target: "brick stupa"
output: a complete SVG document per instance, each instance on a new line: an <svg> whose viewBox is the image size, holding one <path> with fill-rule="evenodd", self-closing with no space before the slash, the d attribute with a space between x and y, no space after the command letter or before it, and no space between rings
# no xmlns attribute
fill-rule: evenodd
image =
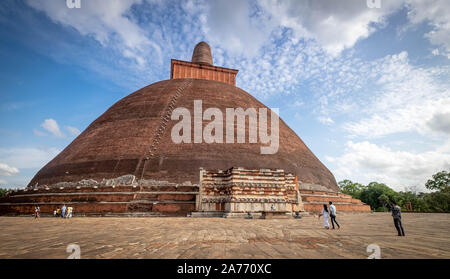
<svg viewBox="0 0 450 279"><path fill-rule="evenodd" d="M288 127L283 120L279 120L279 148L277 154L261 155L259 138L257 143L187 143L175 144L171 138L171 130L177 122L170 119L173 109L183 107L193 112L194 100L202 100L203 109L214 107L224 111L228 108L268 108L251 95L235 85L238 70L214 66L210 46L201 41L194 49L191 62L171 59L171 79L154 83L139 90L118 101L90 125L66 148L35 175L26 189L10 193L7 197L1 200L0 214L20 214L32 212L35 204L39 204L43 212L51 212L64 203L73 206L77 214L104 215L185 216L200 209L199 193L202 193L201 169L215 170L219 173L233 168L245 170L281 170L292 177L289 183L292 206L283 206L288 212L299 211L319 211L323 203L332 199L340 210L355 211L366 211L371 209L359 201L340 193L334 176L317 158L294 131ZM224 211L226 206L219 204L213 207L220 211ZM295 176L295 187L291 184ZM247 120L246 135L249 129Z"/></svg>

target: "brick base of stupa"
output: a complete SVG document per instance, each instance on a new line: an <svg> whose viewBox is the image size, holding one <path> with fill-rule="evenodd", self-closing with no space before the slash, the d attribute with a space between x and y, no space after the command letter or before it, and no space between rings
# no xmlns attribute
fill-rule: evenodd
<svg viewBox="0 0 450 279"><path fill-rule="evenodd" d="M198 191L198 185L176 184L166 182L148 181L137 183L132 175L127 177L104 181L99 183L95 181L82 181L75 183L62 183L52 186L47 186L10 192L7 197L0 199L0 215L23 215L34 214L35 204L40 207L41 215L53 215L53 211L65 204L68 207L73 207L73 215L78 216L159 216L186 216L195 210L196 198Z"/></svg>
<svg viewBox="0 0 450 279"><path fill-rule="evenodd" d="M280 169L273 170L269 169L252 170L237 167L224 170L200 171L201 180L199 184L192 184L188 182L181 184L170 183L166 181L144 180L137 181L135 177L130 175L98 182L94 180L84 180L77 182L65 182L50 186L46 185L9 192L7 196L0 199L0 215L32 215L37 204L40 208L42 216L53 215L54 210L64 205L72 207L74 216L93 216L166 217L175 216L208 217L243 218L289 218L301 215L320 212L325 204L331 200L339 212L370 212L370 207L360 201L342 193L326 191L317 186L302 185L294 174L286 173Z"/></svg>

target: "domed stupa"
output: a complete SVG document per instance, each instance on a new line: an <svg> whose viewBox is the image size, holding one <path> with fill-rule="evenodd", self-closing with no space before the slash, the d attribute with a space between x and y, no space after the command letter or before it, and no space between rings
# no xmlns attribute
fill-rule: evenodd
<svg viewBox="0 0 450 279"><path fill-rule="evenodd" d="M269 145L258 137L251 142L250 135L255 131L249 118L245 118L245 142L235 140L229 144L225 139L228 126L225 115L228 109L265 109L273 119L274 113L251 95L235 85L238 70L214 66L210 46L203 41L195 46L191 62L172 59L170 79L151 84L121 99L87 127L77 138L35 175L25 190L9 193L8 197L0 201L0 213L28 213L35 204L40 204L42 212L51 212L63 203L73 205L75 213L90 215L159 215L166 216L191 214L195 212L244 212L256 207L261 213L269 206L273 209L282 199L273 196L286 195L284 205L277 207L277 211L313 211L319 208L324 201L332 200L340 202L350 210L367 210L367 206L340 193L334 176L318 159L295 132L279 119L277 151L272 154L262 154L261 147ZM204 113L210 108L223 112L223 140L208 142L195 132L203 133L213 118L206 119ZM190 112L192 119L188 122L192 132L188 136L193 140L174 141L173 134L181 118L174 115L177 108ZM241 127L233 122L234 140ZM255 187L265 186L267 197ZM232 192L223 189L231 189L242 188L240 192ZM259 197L252 201L247 200L258 192ZM248 205L236 206L237 202ZM287 185L281 186L280 181Z"/></svg>

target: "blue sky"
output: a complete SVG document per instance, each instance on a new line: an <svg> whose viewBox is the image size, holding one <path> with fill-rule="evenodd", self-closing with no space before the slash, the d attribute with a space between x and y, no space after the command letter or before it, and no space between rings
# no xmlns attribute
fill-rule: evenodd
<svg viewBox="0 0 450 279"><path fill-rule="evenodd" d="M190 60L195 43L204 40L211 45L215 65L239 69L237 86L249 92L268 106L280 109L280 115L340 181L346 178L363 183L374 181L384 182L398 191L410 186L422 189L424 182L435 172L450 168L450 2L445 0L380 0L381 8L369 8L364 0L331 1L235 1L81 0L81 9L68 9L65 0L9 0L0 2L0 182L3 187L24 187L36 172L63 149L94 120L118 100L151 83L169 78L171 58Z"/></svg>

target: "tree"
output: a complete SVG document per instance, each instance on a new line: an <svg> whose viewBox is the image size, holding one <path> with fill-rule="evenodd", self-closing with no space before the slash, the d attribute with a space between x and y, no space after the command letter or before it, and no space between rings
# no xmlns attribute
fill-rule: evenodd
<svg viewBox="0 0 450 279"><path fill-rule="evenodd" d="M383 208L383 211L385 211L385 208L388 207L389 203L390 203L389 199L385 194L381 194L378 198L379 201Z"/></svg>
<svg viewBox="0 0 450 279"><path fill-rule="evenodd" d="M385 211L386 207L392 202L396 202L400 206L405 209L405 203L410 202L414 211L421 212L450 212L450 201L449 172L443 171L433 175L433 180L429 180L427 183L427 188L431 190L439 190L431 193L420 193L417 186L408 188L401 192L397 192L384 184L376 182L370 182L367 186L347 180L340 181L338 184L342 192L362 201L371 206L372 209L378 211Z"/></svg>
<svg viewBox="0 0 450 279"><path fill-rule="evenodd" d="M364 185L357 183L353 183L352 181L345 179L347 180L340 181L338 184L340 188L342 193L350 195L354 198L356 199L360 199L361 193L365 187Z"/></svg>
<svg viewBox="0 0 450 279"><path fill-rule="evenodd" d="M6 193L9 191L6 189L0 188L0 198L2 198L6 196Z"/></svg>
<svg viewBox="0 0 450 279"><path fill-rule="evenodd" d="M406 190L398 193L400 197L400 205L406 209L406 205L405 204L409 202L411 204L413 211L424 211L424 204L420 196L422 194L418 193L418 192L416 188L411 188L413 189L404 189Z"/></svg>
<svg viewBox="0 0 450 279"><path fill-rule="evenodd" d="M450 191L437 191L439 192L427 193L422 196L425 206L424 211L427 212L450 212Z"/></svg>
<svg viewBox="0 0 450 279"><path fill-rule="evenodd" d="M425 187L430 190L447 191L449 191L450 185L450 172L445 171L441 171L433 175L431 179L426 182Z"/></svg>
<svg viewBox="0 0 450 279"><path fill-rule="evenodd" d="M370 182L364 189L361 193L361 201L365 202L365 203L370 205L372 209L384 211L384 207L388 205L391 202L399 202L400 198L399 194L392 189L386 185L381 183L375 182ZM383 194L385 196L380 199Z"/></svg>

